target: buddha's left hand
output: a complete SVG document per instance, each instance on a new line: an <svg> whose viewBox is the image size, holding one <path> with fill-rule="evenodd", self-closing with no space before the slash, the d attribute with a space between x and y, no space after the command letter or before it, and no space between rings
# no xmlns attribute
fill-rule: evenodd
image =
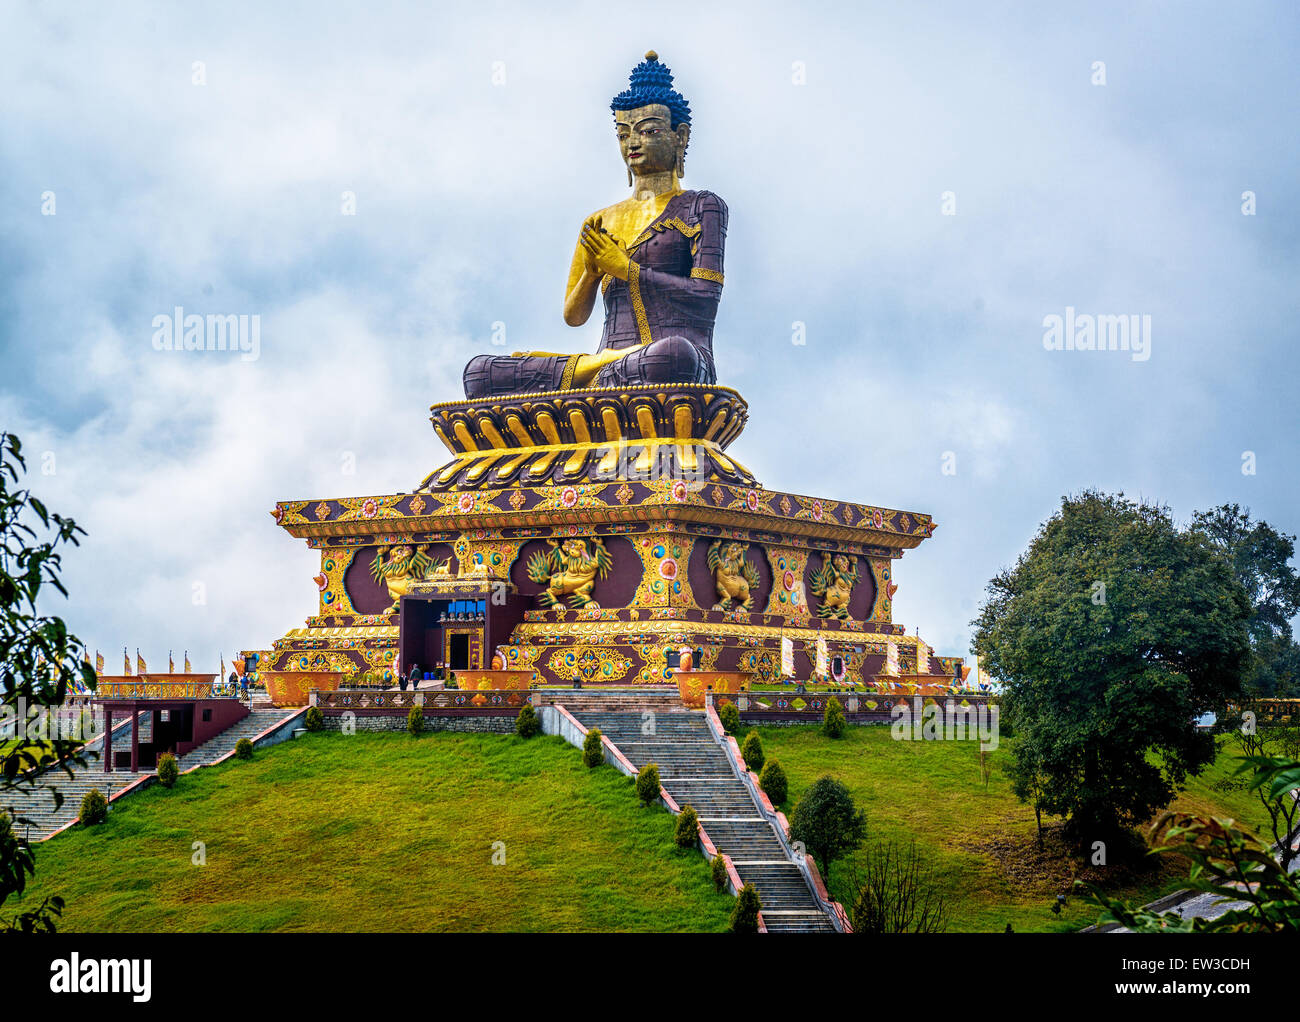
<svg viewBox="0 0 1300 1022"><path fill-rule="evenodd" d="M591 224L584 224L580 238L580 242L595 264L600 275L608 274L617 279L626 281L629 275L630 257L624 248L610 235Z"/></svg>

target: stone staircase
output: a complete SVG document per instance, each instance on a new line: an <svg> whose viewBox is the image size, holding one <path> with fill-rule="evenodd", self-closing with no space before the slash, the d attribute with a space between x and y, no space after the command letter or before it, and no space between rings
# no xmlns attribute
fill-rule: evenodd
<svg viewBox="0 0 1300 1022"><path fill-rule="evenodd" d="M579 690L555 699L587 728L598 728L638 769L652 761L658 766L662 786L680 806L691 805L700 817L701 825L719 850L729 856L742 881L755 885L761 895L763 919L769 932L836 932L835 927L820 907L801 869L790 859L773 826L762 815L747 787L735 774L723 748L716 743L704 714L685 710L676 696L657 692L591 693Z"/></svg>
<svg viewBox="0 0 1300 1022"><path fill-rule="evenodd" d="M155 772L150 769L134 772L119 769L105 774L101 758L88 756L90 766L75 769L75 778L71 780L60 770L47 770L38 776L34 790L20 794L11 792L0 797L0 809L7 811L12 807L14 814L28 819L30 823L19 828L19 832L33 841L43 840L76 819L85 793L92 788L98 788L108 799L142 777L150 776ZM251 739L297 711L290 709L255 708L251 714L178 759L178 767L182 772L197 766L206 766L232 751L241 738ZM130 717L114 728L114 751L130 747ZM86 745L86 752L102 753L102 735ZM52 787L64 795L63 804L56 810Z"/></svg>
<svg viewBox="0 0 1300 1022"><path fill-rule="evenodd" d="M71 780L61 771L47 771L38 776L35 789L22 793L9 792L0 796L0 808L25 818L30 822L16 827L16 832L32 841L43 840L78 817L83 797L92 788L99 789L108 800L119 791L143 777L151 775L152 771L103 773L97 762L87 769L77 769L75 778ZM52 789L57 789L65 799L57 810Z"/></svg>
<svg viewBox="0 0 1300 1022"><path fill-rule="evenodd" d="M255 705L249 715L218 734L205 743L193 749L178 759L179 769L183 772L197 766L209 765L232 751L239 740L243 738L252 739L299 711L293 708L274 708Z"/></svg>

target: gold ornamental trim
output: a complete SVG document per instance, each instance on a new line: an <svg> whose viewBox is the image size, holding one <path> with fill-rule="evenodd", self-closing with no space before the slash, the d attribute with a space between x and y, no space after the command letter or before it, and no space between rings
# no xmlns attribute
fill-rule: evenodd
<svg viewBox="0 0 1300 1022"><path fill-rule="evenodd" d="M793 626L757 625L727 622L708 622L661 618L643 621L628 621L524 622L517 625L513 634L515 645L530 639L537 645L550 648L553 644L544 637L568 636L589 641L632 635L658 634L675 635L683 633L758 638L773 638L788 637L794 640L813 642L824 637L828 645L848 643L899 643L916 638L892 633L840 629L834 631Z"/></svg>
<svg viewBox="0 0 1300 1022"><path fill-rule="evenodd" d="M634 315L636 320L639 335L642 345L647 345L651 343L652 339L647 317L641 294L639 281L640 267L636 262L630 262L628 279Z"/></svg>
<svg viewBox="0 0 1300 1022"><path fill-rule="evenodd" d="M294 628L285 633L284 639L323 638L341 639L356 638L398 638L399 628L395 626L322 626Z"/></svg>

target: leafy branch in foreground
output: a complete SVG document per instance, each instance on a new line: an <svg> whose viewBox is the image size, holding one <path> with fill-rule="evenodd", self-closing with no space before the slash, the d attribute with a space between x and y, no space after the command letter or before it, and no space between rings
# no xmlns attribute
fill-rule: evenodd
<svg viewBox="0 0 1300 1022"><path fill-rule="evenodd" d="M1235 905L1213 919L1184 918L1175 912L1156 913L1112 899L1092 883L1076 882L1089 891L1087 899L1105 909L1101 922L1115 922L1135 932L1247 932L1300 933L1300 874L1286 872L1270 848L1231 819L1208 818L1168 811L1155 823L1148 838L1152 854L1171 852L1191 859L1190 888L1217 896L1215 905ZM1273 757L1255 757L1246 766L1256 771L1251 787L1267 786L1272 798L1292 798L1300 788L1300 764Z"/></svg>
<svg viewBox="0 0 1300 1022"><path fill-rule="evenodd" d="M87 649L58 616L39 615L36 602L47 585L67 597L67 591L60 578L62 545L77 544L82 531L73 520L53 513L27 489L17 487L26 466L19 439L10 433L0 433L0 703L0 715L13 722L14 736L0 745L0 816L5 822L0 838L0 906L12 895L20 895L36 866L31 845L16 829L31 822L8 806L7 796L34 790L40 769L54 764L72 778L74 766L85 766L80 739L57 730L49 737L33 735L25 717L26 707L61 707L75 682L93 692L97 675L87 660ZM62 899L49 898L36 908L0 922L0 931L52 931L63 906ZM63 803L62 794L51 787L56 808Z"/></svg>

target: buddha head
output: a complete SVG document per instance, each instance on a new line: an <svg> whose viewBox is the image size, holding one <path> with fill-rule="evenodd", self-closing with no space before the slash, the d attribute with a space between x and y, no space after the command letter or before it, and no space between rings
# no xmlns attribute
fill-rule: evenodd
<svg viewBox="0 0 1300 1022"><path fill-rule="evenodd" d="M611 104L622 157L627 167L629 184L637 177L676 172L678 178L684 176L684 161L690 134L690 108L684 97L674 89L671 69L659 62L656 52L649 51L642 62L634 68L629 78L629 87L614 98Z"/></svg>

